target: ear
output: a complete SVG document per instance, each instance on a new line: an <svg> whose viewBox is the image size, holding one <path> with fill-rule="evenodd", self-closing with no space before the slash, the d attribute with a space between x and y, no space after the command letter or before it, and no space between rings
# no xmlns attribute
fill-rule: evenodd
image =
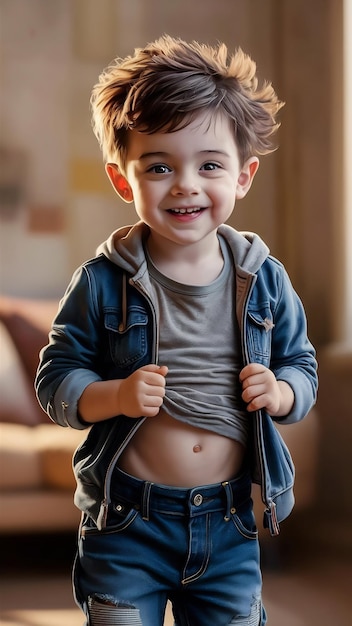
<svg viewBox="0 0 352 626"><path fill-rule="evenodd" d="M259 167L259 159L254 156L248 159L244 164L240 172L237 183L236 195L236 199L241 199L245 197L249 190L252 184L255 175Z"/></svg>
<svg viewBox="0 0 352 626"><path fill-rule="evenodd" d="M117 165L112 163L107 163L105 166L105 170L110 181L113 187L122 200L128 203L133 202L133 193L131 188L128 182L125 177L121 173Z"/></svg>

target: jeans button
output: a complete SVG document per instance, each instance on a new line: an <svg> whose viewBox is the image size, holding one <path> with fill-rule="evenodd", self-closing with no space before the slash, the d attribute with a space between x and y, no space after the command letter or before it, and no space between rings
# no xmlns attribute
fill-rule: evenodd
<svg viewBox="0 0 352 626"><path fill-rule="evenodd" d="M202 504L203 500L203 496L200 494L196 494L193 499L193 502L195 506L200 506Z"/></svg>

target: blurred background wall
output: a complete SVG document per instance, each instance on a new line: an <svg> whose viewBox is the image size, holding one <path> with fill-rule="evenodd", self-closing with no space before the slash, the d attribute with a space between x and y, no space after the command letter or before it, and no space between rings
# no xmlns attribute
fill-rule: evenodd
<svg viewBox="0 0 352 626"><path fill-rule="evenodd" d="M195 0L129 0L0 0L1 18L0 187L0 291L5 294L26 297L60 297L76 265L93 255L96 247L113 229L136 220L133 207L121 203L108 183L97 143L90 127L89 101L91 89L102 69L116 56L124 56L163 33L213 43L222 40L232 49L239 45L256 59L259 78L271 80L286 105L282 112L278 152L264 158L249 197L238 203L230 223L238 229L257 231L267 242L273 254L283 260L306 307L311 338L317 347L321 371L319 480L315 515L333 514L344 535L351 515L350 454L352 434L350 388L352 380L351 344L347 343L352 321L348 316L347 288L351 283L347 265L348 248L346 187L343 171L346 108L344 104L344 11L351 1L329 0Z"/></svg>

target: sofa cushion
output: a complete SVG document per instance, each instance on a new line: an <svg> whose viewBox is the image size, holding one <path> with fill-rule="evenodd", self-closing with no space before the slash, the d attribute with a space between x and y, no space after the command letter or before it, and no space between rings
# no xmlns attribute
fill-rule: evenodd
<svg viewBox="0 0 352 626"><path fill-rule="evenodd" d="M68 490L73 491L75 487L75 481L72 466L72 457L75 450L85 437L87 433L77 430L44 424L41 424L35 427L36 435L36 444L39 457L43 483L45 487L50 487L55 489Z"/></svg>
<svg viewBox="0 0 352 626"><path fill-rule="evenodd" d="M39 360L39 351L48 342L48 334L52 320L58 307L58 301L21 299L7 296L0 296L0 340L1 352L0 375L0 422L16 422L24 424L50 423L49 419L39 405L34 390L34 379Z"/></svg>
<svg viewBox="0 0 352 626"><path fill-rule="evenodd" d="M4 491L23 490L28 490L42 487L42 477L41 466L36 444L36 437L35 428L16 424L0 423L0 490Z"/></svg>
<svg viewBox="0 0 352 626"><path fill-rule="evenodd" d="M4 324L16 347L21 359L24 369L27 373L29 379L33 381L35 376L38 364L40 350L48 341L48 334L50 330L52 322L58 310L58 300L25 299L1 295L0 298L0 321Z"/></svg>
<svg viewBox="0 0 352 626"><path fill-rule="evenodd" d="M4 326L0 323L0 348L1 352L0 367L0 422L6 422L33 425L38 423L41 419L41 414L45 415L35 398L34 391L30 384L19 355L12 340Z"/></svg>

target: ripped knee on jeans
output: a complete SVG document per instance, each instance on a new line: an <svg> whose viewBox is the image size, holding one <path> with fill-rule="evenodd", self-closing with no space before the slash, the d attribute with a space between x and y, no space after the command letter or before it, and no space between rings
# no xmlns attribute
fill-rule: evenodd
<svg viewBox="0 0 352 626"><path fill-rule="evenodd" d="M122 626L120 625L142 626L139 609L127 602L120 601L109 595L101 594L95 594L89 597L88 602L88 606L91 626L100 626L103 624L107 626Z"/></svg>
<svg viewBox="0 0 352 626"><path fill-rule="evenodd" d="M229 622L229 626L259 626L265 623L262 619L262 605L261 598L254 598L251 608L250 615L248 616L238 617L234 618Z"/></svg>

